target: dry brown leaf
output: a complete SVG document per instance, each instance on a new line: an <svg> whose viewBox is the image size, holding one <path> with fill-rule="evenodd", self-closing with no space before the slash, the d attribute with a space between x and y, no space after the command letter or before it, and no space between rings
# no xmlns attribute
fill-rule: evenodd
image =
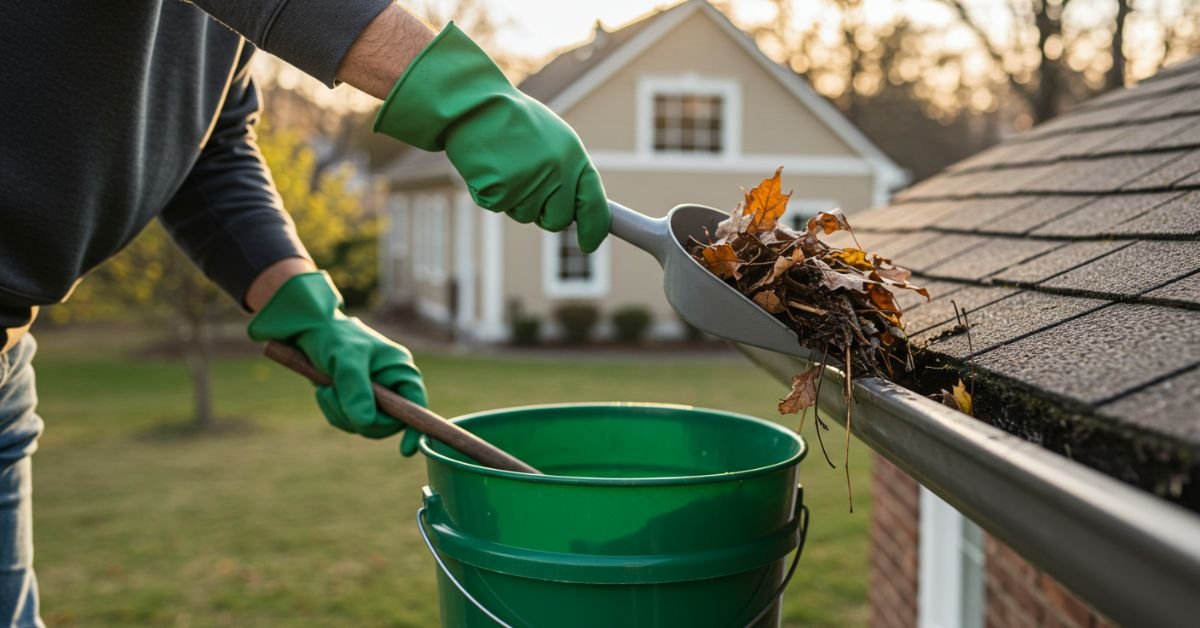
<svg viewBox="0 0 1200 628"><path fill-rule="evenodd" d="M883 278L895 283L902 284L906 283L912 274L909 270L897 267L882 267L876 263L875 271Z"/></svg>
<svg viewBox="0 0 1200 628"><path fill-rule="evenodd" d="M900 311L898 306L895 302L893 293L886 287L878 283L866 283L866 289L873 304L881 311L896 313Z"/></svg>
<svg viewBox="0 0 1200 628"><path fill-rule="evenodd" d="M776 293L772 290L765 290L758 293L753 297L753 301L769 313L776 314L784 312L785 308L782 302Z"/></svg>
<svg viewBox="0 0 1200 628"><path fill-rule="evenodd" d="M773 177L763 180L760 185L745 193L745 205L743 212L752 218L746 230L750 233L758 233L775 229L776 224L786 211L790 194L781 194L781 175L783 168L779 166Z"/></svg>
<svg viewBox="0 0 1200 628"><path fill-rule="evenodd" d="M821 366L815 366L807 371L793 376L791 390L787 397L780 401L778 407L779 414L796 414L816 404L817 398L817 387L821 373Z"/></svg>
<svg viewBox="0 0 1200 628"><path fill-rule="evenodd" d="M867 283L864 277L855 273L841 273L834 270L827 264L818 259L811 260L821 271L821 279L822 283L828 290L844 289L863 293L867 292Z"/></svg>
<svg viewBox="0 0 1200 628"><path fill-rule="evenodd" d="M723 243L704 248L702 252L704 264L707 269L719 278L740 278L741 274L739 270L743 263L731 245L727 243Z"/></svg>
<svg viewBox="0 0 1200 628"><path fill-rule="evenodd" d="M792 267L804 259L802 251L795 249L791 256L782 256L776 259L770 272L758 282L751 286L751 292L764 286L772 284Z"/></svg>
<svg viewBox="0 0 1200 628"><path fill-rule="evenodd" d="M719 244L727 241L746 231L751 222L753 217L744 211L744 205L739 204L729 218L718 223L715 235Z"/></svg>
<svg viewBox="0 0 1200 628"><path fill-rule="evenodd" d="M848 248L829 252L829 257L837 260L851 267L865 271L871 271L876 270L875 266L867 259L867 252L854 248Z"/></svg>
<svg viewBox="0 0 1200 628"><path fill-rule="evenodd" d="M816 234L818 229L822 230L824 234L828 235L841 230L851 231L851 227L840 209L835 209L829 212L820 212L808 221L807 229L809 233Z"/></svg>

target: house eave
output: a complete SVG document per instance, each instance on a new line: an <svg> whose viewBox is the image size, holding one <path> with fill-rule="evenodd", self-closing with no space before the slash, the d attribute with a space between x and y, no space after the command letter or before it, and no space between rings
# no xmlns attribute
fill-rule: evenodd
<svg viewBox="0 0 1200 628"><path fill-rule="evenodd" d="M1136 488L879 378L860 378L854 382L852 429L855 436L1104 614L1123 625L1191 625L1200 613L1200 596L1195 595L1195 583L1200 581L1200 516ZM739 349L764 370L785 382L807 365L780 353L739 345ZM840 394L827 394L820 398L821 415L843 424L847 408ZM843 374L829 366L824 374L829 390L840 390Z"/></svg>

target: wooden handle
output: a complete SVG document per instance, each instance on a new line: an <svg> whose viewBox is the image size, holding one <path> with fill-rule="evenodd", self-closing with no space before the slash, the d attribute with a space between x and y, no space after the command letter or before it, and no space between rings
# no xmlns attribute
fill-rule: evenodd
<svg viewBox="0 0 1200 628"><path fill-rule="evenodd" d="M433 412L407 400L377 383L373 383L373 389L378 407L386 414L446 444L482 464L497 469L534 474L542 474L538 470ZM331 378L314 367L303 353L287 344L271 341L265 346L264 355L282 365L304 376L317 385L327 386L332 384Z"/></svg>

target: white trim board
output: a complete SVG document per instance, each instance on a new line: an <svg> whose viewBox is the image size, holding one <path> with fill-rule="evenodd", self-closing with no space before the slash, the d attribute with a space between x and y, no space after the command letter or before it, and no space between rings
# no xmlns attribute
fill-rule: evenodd
<svg viewBox="0 0 1200 628"><path fill-rule="evenodd" d="M811 155L796 154L792 155L745 154L732 158L685 155L656 155L646 156L627 151L595 151L590 154L597 169L618 172L640 171L653 172L694 172L761 175L782 166L786 175L843 176L871 176L875 174L871 163L859 157Z"/></svg>
<svg viewBox="0 0 1200 628"><path fill-rule="evenodd" d="M967 526L973 525L960 512L922 486L919 495L919 541L918 628L978 628L984 626L983 590L970 592L968 586L983 587L983 556L974 556L968 561L965 552L969 549L965 537ZM972 576L968 577L967 570L974 570Z"/></svg>

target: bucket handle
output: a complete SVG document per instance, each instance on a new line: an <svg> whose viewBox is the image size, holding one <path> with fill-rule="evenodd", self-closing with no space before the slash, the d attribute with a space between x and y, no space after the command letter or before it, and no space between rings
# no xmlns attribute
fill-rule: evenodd
<svg viewBox="0 0 1200 628"><path fill-rule="evenodd" d="M750 628L764 617L780 598L788 586L796 570L804 548L810 519L810 511L803 501L803 488L797 487L797 514L799 518L797 546L795 554L784 579L765 607L750 621L744 627ZM431 541L426 526L427 506L423 504L417 511L416 516L419 531L425 544L442 572L465 598L502 628L513 628L510 624L506 623L469 593L466 589L450 571Z"/></svg>

